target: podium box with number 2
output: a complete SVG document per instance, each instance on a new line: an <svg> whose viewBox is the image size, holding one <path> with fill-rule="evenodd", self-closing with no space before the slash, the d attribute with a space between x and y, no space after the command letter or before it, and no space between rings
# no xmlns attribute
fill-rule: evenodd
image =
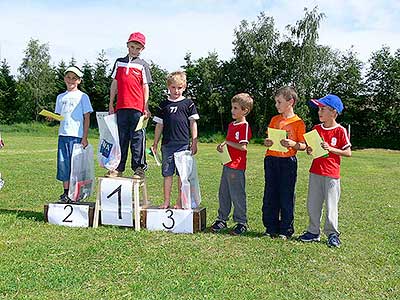
<svg viewBox="0 0 400 300"><path fill-rule="evenodd" d="M98 188L94 218L93 226L97 228L100 216L102 225L112 225L133 227L133 219L135 223L134 225L135 230L140 230L140 209L148 205L146 181L145 179L137 179L121 177L113 178L100 177L98 183ZM142 206L140 203L140 188L142 188Z"/></svg>
<svg viewBox="0 0 400 300"><path fill-rule="evenodd" d="M49 203L44 206L44 213L45 221L51 224L73 227L89 227L93 226L94 206L96 205L92 202L88 202L68 203L68 204L57 202L59 203Z"/></svg>

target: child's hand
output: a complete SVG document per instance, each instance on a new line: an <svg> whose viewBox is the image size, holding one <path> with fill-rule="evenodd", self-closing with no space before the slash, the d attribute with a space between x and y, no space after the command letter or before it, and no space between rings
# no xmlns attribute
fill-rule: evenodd
<svg viewBox="0 0 400 300"><path fill-rule="evenodd" d="M52 121L55 119L51 118L53 117L47 116L44 118L48 121Z"/></svg>
<svg viewBox="0 0 400 300"><path fill-rule="evenodd" d="M87 138L82 138L81 143L81 144L85 150L86 146L87 148L88 142Z"/></svg>
<svg viewBox="0 0 400 300"><path fill-rule="evenodd" d="M145 119L149 119L151 116L151 112L147 109L145 109L144 112Z"/></svg>
<svg viewBox="0 0 400 300"><path fill-rule="evenodd" d="M264 145L267 147L271 147L273 145L273 141L270 139L266 138L264 141Z"/></svg>
<svg viewBox="0 0 400 300"><path fill-rule="evenodd" d="M311 154L313 150L312 147L308 146L306 148L306 152L308 155L312 155Z"/></svg>
<svg viewBox="0 0 400 300"><path fill-rule="evenodd" d="M323 142L322 141L321 146L324 150L326 150L330 152L331 147L329 145L327 142Z"/></svg>
<svg viewBox="0 0 400 300"><path fill-rule="evenodd" d="M197 138L196 140L192 142L191 147L191 151L192 155L195 155L196 154L198 149L197 144Z"/></svg>
<svg viewBox="0 0 400 300"><path fill-rule="evenodd" d="M153 144L151 147L151 149L155 156L157 153L157 144Z"/></svg>
<svg viewBox="0 0 400 300"><path fill-rule="evenodd" d="M218 148L216 148L218 152L222 153L223 151L223 147L225 146L226 142L225 141L223 142L216 147Z"/></svg>
<svg viewBox="0 0 400 300"><path fill-rule="evenodd" d="M287 148L292 147L294 147L296 144L296 142L290 139L282 139L280 142L282 146Z"/></svg>

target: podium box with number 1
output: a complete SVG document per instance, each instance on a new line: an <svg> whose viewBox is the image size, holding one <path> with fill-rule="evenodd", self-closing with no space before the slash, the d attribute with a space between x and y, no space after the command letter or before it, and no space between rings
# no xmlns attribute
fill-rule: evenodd
<svg viewBox="0 0 400 300"><path fill-rule="evenodd" d="M138 179L123 177L110 178L104 177L100 177L98 181L98 188L94 218L93 227L98 227L99 218L101 218L101 225L115 225L120 226L135 227L135 230L140 230L140 211L142 207L146 207L148 203L146 179ZM140 187L142 190L142 203L140 203Z"/></svg>

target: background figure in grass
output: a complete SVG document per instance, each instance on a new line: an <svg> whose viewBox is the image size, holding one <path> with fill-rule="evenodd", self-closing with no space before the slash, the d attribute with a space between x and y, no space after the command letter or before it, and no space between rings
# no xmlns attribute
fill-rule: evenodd
<svg viewBox="0 0 400 300"><path fill-rule="evenodd" d="M304 142L305 125L302 119L294 113L294 107L298 99L296 91L291 87L281 87L275 94L275 106L279 114L273 117L267 127L284 130L287 132L287 138L280 141L280 143L283 147L287 148L287 152L274 151L267 148L264 161L265 184L262 211L262 215L263 223L266 229L265 234L273 238L278 237L286 239L292 236L294 232L294 216L295 194L295 187L297 176L297 161L296 154L298 150L305 150L306 146ZM263 144L267 147L271 147L274 143L270 138L266 138Z"/></svg>
<svg viewBox="0 0 400 300"><path fill-rule="evenodd" d="M217 151L221 152L228 151L232 160L224 165L219 188L219 204L218 215L216 220L211 227L211 231L218 232L226 228L232 205L234 206L233 215L233 219L236 224L231 230L231 234L236 235L241 235L247 231L247 204L245 184L245 173L247 161L247 146L252 136L252 132L248 123L245 118L251 111L253 107L253 100L248 93L241 93L234 96L231 101L231 111L234 121L229 124L226 140L217 146ZM223 149L225 147L228 149Z"/></svg>
<svg viewBox="0 0 400 300"><path fill-rule="evenodd" d="M324 232L328 237L328 246L333 247L339 247L341 243L339 237L340 233L338 229L338 205L341 191L340 182L340 168L341 156L347 157L351 157L351 144L346 129L336 122L336 118L342 111L344 107L340 98L332 93L318 100L311 100L311 104L319 108L318 114L319 119L322 123L315 126L314 127L322 138L324 142L321 144L322 148L328 151L328 156L319 157L314 159L310 169L308 193L307 206L309 218L309 225L306 232L300 236L300 240L305 242L320 241L320 224L322 213L323 204L325 203L326 215L324 228ZM308 146L306 151L310 155L314 150Z"/></svg>
<svg viewBox="0 0 400 300"><path fill-rule="evenodd" d="M140 117L143 115L147 118L151 117L148 106L149 90L149 85L152 81L150 70L148 63L139 57L140 53L144 50L145 42L145 36L139 32L134 32L129 37L127 43L128 55L122 58L118 58L115 63L113 68L112 75L113 80L111 84L110 92L109 113L112 114L116 111L119 137L121 152L121 160L119 165L116 170L110 171L105 175L111 177L122 176L124 171L128 154L129 144L131 149L131 167L134 172L134 178L140 179L144 177L147 167L145 155L145 128L135 131ZM114 111L114 103L115 97L117 97L116 107Z"/></svg>
<svg viewBox="0 0 400 300"><path fill-rule="evenodd" d="M163 209L169 208L174 173L178 174L178 199L175 208L182 208L182 204L181 199L182 195L181 190L181 181L176 167L174 154L182 151L191 150L192 155L197 154L197 121L199 117L196 106L192 100L184 97L183 94L187 86L186 75L183 71L177 71L168 75L167 80L167 84L169 92L169 98L161 102L154 120L156 124L154 142L152 146L152 150L156 156L159 140L162 134L162 144L161 148L162 154L162 175L164 178L164 203L159 207ZM190 141L190 134L191 136L191 144Z"/></svg>
<svg viewBox="0 0 400 300"><path fill-rule="evenodd" d="M93 110L88 95L82 92L78 89L83 73L75 66L66 68L64 80L67 88L67 91L57 96L56 102L55 113L59 114L64 118L60 121L58 144L57 167L57 179L63 182L64 191L60 198L60 202L69 202L72 200L68 197L71 168L71 160L74 144L81 143L84 148L88 145L88 131L90 123L90 114Z"/></svg>

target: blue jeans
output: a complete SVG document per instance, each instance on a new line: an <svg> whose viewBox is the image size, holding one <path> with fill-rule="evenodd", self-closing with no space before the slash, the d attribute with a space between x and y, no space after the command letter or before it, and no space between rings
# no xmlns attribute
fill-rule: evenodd
<svg viewBox="0 0 400 300"><path fill-rule="evenodd" d="M71 166L71 161L73 149L74 144L78 144L81 143L82 138L67 136L59 136L58 139L57 165L57 174L56 179L64 182L70 180Z"/></svg>
<svg viewBox="0 0 400 300"><path fill-rule="evenodd" d="M297 158L294 156L286 158L267 156L264 160L265 184L262 212L263 223L266 228L266 232L273 235L277 234L281 234L289 237L293 235L294 231L294 215L295 193L295 187L297 176Z"/></svg>

